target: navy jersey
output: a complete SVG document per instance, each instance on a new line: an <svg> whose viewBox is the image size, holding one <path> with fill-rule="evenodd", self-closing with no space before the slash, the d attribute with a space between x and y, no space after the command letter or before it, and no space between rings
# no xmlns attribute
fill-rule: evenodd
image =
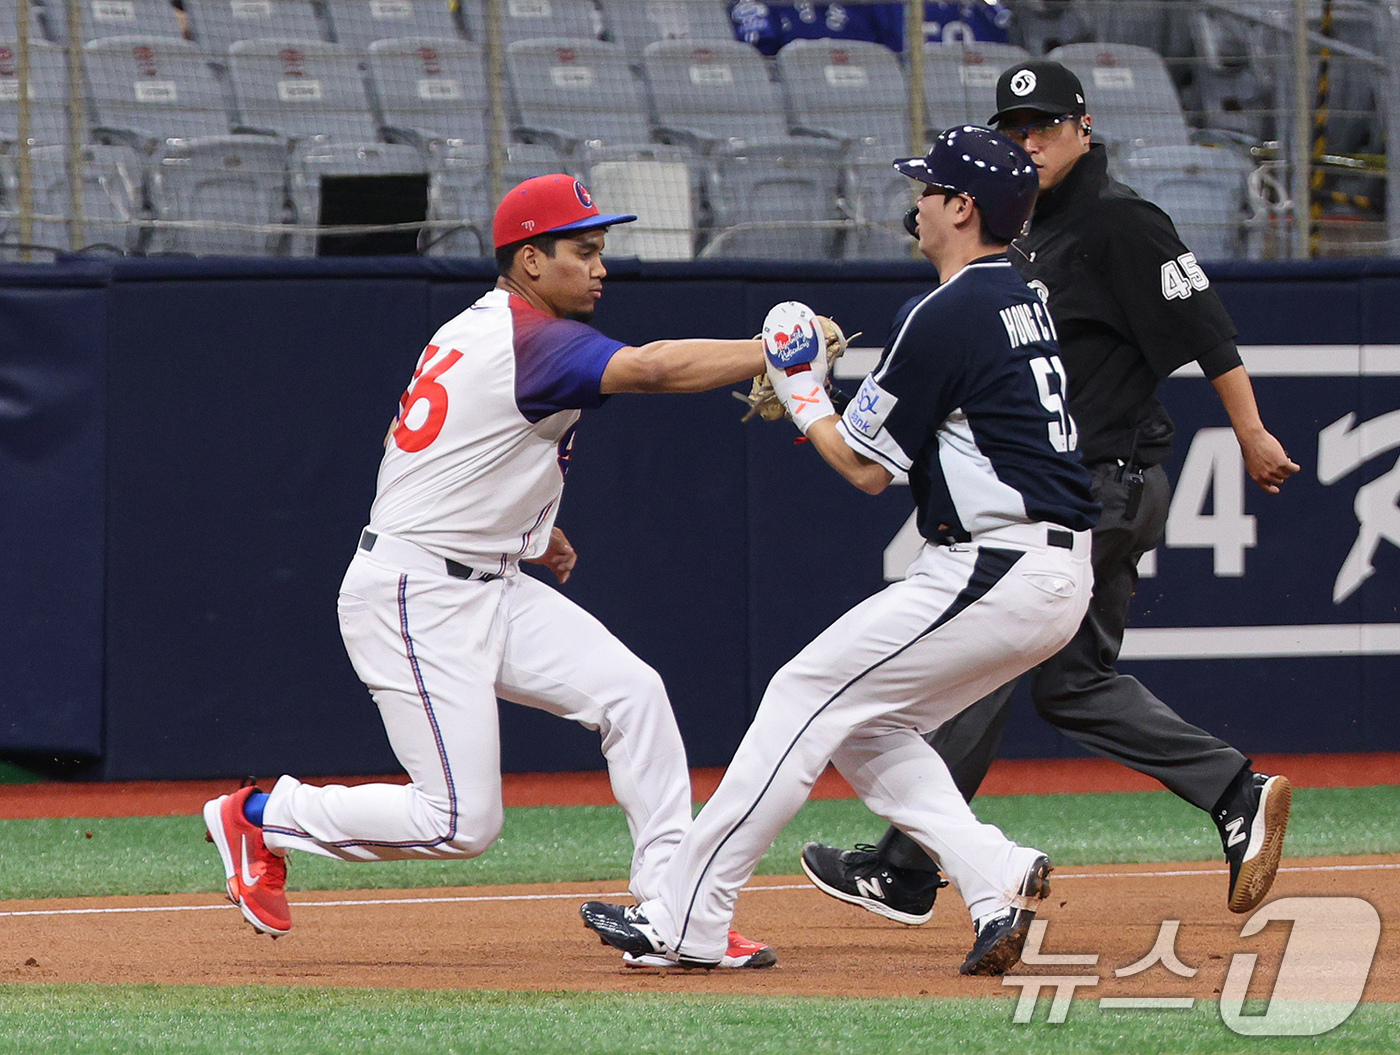
<svg viewBox="0 0 1400 1055"><path fill-rule="evenodd" d="M975 260L934 292L911 300L901 309L877 369L863 383L837 426L850 447L895 473L906 472L917 507L920 534L936 544L964 541L983 531L1011 524L1044 521L1081 531L1096 523L1098 508L1090 494L1090 478L1079 457L1077 429L1066 405L1067 384L1053 325L1040 299L1015 272L1004 254Z"/></svg>

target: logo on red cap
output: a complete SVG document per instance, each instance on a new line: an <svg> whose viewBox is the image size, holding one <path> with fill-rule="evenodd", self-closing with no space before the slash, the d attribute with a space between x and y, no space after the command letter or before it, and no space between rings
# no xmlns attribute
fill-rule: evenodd
<svg viewBox="0 0 1400 1055"><path fill-rule="evenodd" d="M574 231L634 221L634 215L601 215L586 187L570 175L555 173L532 178L518 185L508 193L497 208L493 224L494 243L497 248L534 236L557 231Z"/></svg>

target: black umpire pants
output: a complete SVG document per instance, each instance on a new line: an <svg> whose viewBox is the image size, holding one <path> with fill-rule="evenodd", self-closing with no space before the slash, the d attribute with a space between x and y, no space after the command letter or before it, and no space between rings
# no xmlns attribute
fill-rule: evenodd
<svg viewBox="0 0 1400 1055"><path fill-rule="evenodd" d="M1044 720L1082 747L1157 779L1173 793L1208 812L1250 761L1233 747L1185 721L1134 678L1114 670L1137 581L1137 560L1162 541L1171 491L1162 467L1144 469L1144 491L1135 517L1127 519L1128 488L1116 463L1092 467L1092 493L1104 510L1091 538L1094 584L1089 608L1076 634L1060 652L1028 673L1034 708ZM962 795L971 801L999 749L1016 680L989 694L927 736L947 764ZM919 846L893 827L880 843L881 855L892 865L929 870L934 865Z"/></svg>

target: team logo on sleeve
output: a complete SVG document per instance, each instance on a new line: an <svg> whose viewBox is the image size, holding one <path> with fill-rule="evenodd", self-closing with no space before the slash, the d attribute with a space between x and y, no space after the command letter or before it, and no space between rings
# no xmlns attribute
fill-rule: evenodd
<svg viewBox="0 0 1400 1055"><path fill-rule="evenodd" d="M889 414L898 402L896 397L879 386L871 376L867 376L845 411L844 420L848 428L868 439L873 440L883 426Z"/></svg>

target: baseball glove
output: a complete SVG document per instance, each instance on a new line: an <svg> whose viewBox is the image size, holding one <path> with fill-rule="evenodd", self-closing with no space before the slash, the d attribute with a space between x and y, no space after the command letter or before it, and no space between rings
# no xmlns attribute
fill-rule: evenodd
<svg viewBox="0 0 1400 1055"><path fill-rule="evenodd" d="M765 421L779 421L788 415L782 401L778 398L766 373L756 375L752 382L749 393L733 392L735 398L746 404L749 408L741 420L746 422L756 416ZM861 335L857 333L848 338L838 324L829 317L819 315L815 317L821 327L825 342L829 378L831 369L847 348L849 341Z"/></svg>

